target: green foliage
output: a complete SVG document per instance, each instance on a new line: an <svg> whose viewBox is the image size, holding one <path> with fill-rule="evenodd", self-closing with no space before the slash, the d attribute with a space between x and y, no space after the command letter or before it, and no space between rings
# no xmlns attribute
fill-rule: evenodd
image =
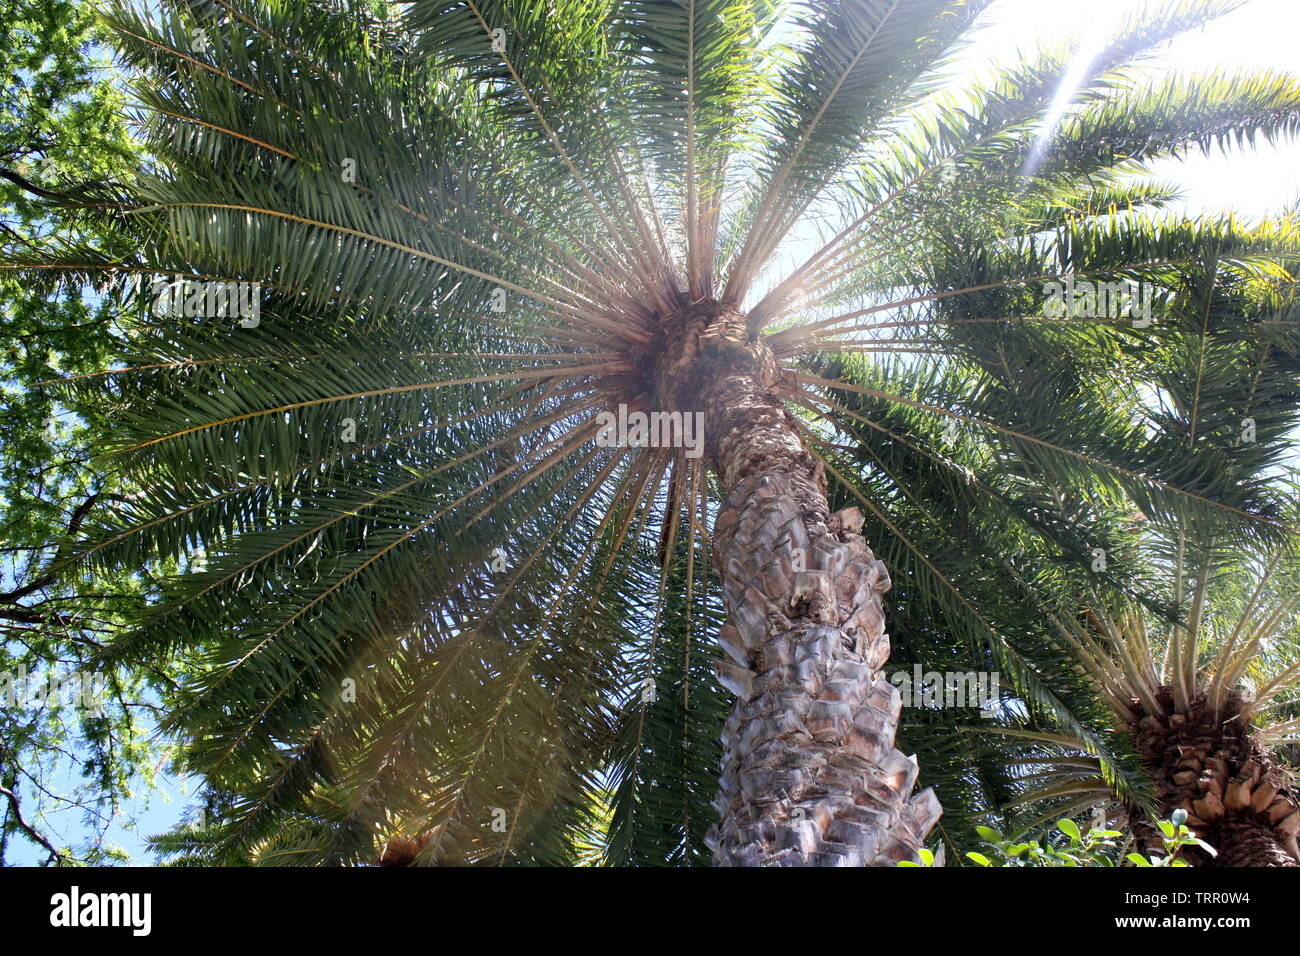
<svg viewBox="0 0 1300 956"><path fill-rule="evenodd" d="M1030 720L1067 729L1124 796L1140 792L1095 686L1061 645L1082 593L1121 596L1169 619L1179 604L1158 588L1129 520L1194 521L1250 548L1277 540L1290 512L1278 483L1264 478L1297 420L1296 328L1269 321L1293 291L1296 223L1186 222L1159 214L1169 189L1127 181L1135 162L1226 139L1294 130L1300 90L1277 76L1231 89L1193 77L1141 94L1124 72L1151 46L1228 5L1181 2L1123 28L1084 76L1073 110L1045 151L1039 134L1071 61L1058 51L999 72L960 105L933 94L983 2L650 3L645 0L422 0L409 4L222 0L111 8L105 16L139 104L150 165L89 191L131 246L85 242L66 228L39 249L6 250L11 267L76 283L126 272L256 284L259 322L164 312L142 291L113 303L124 328L120 365L104 375L62 375L60 400L97 415L95 468L132 490L85 520L73 564L90 576L163 568L142 608L96 657L127 668L176 659L184 679L165 692L163 729L184 741L183 767L204 777L208 815L155 843L178 863L372 863L391 839L419 845L417 862L526 865L601 861L635 865L703 863L727 700L708 657L722 610L707 534L723 493L699 462L674 451L597 445L594 412L646 394L660 321L709 295L745 311L780 365L782 389L827 473L834 505L862 508L868 541L890 568L894 666L1002 672L1005 690L989 714L909 710L900 733L944 798L953 841L1027 792L1017 765L979 730ZM1044 282L1068 278L1148 283L1159 290L1153 323L1044 316ZM827 229L831 239L793 271L775 278L785 237ZM1231 445L1233 419L1257 412L1257 443ZM1131 114L1164 120L1141 145Z"/></svg>
<svg viewBox="0 0 1300 956"><path fill-rule="evenodd" d="M0 273L0 632L0 681L14 693L0 700L0 785L6 790L0 812L0 863L36 855L45 862L105 863L122 855L101 840L112 819L149 786L161 753L148 739L154 682L169 680L165 661L155 660L150 669L105 670L92 659L145 599L148 582L146 568L93 569L70 566L71 545L97 513L128 489L117 475L88 467L88 443L105 428L102 404L77 400L49 386L54 379L102 372L120 347L120 290L20 275L4 268ZM55 243L92 243L105 254L123 254L132 244L120 223L84 201L133 169L140 155L122 117L124 98L97 38L102 38L89 5L67 0L5 0L0 7L0 246L5 257L33 255ZM82 677L103 682L103 698L95 709L34 692L52 678L80 683ZM87 819L69 846L47 834L46 814L57 809Z"/></svg>
<svg viewBox="0 0 1300 956"><path fill-rule="evenodd" d="M1184 824L1186 813L1178 809L1170 820L1154 820L1162 835L1164 854L1147 856L1134 852L1125 852L1127 841L1122 831L1093 826L1084 832L1072 818L1058 819L1052 833L1040 839L1009 839L988 826L975 828L987 847L986 851L967 851L964 857L980 867L1117 867L1125 861L1140 867L1164 866L1185 867L1189 864L1178 856L1183 847L1196 846L1215 856L1215 850L1203 841L1193 836ZM935 854L927 849L920 864L902 861L897 866L934 866Z"/></svg>
<svg viewBox="0 0 1300 956"><path fill-rule="evenodd" d="M1165 851L1163 855L1152 854L1147 856L1134 852L1126 855L1126 859L1138 867L1185 867L1189 865L1179 855L1183 847L1194 846L1214 857L1218 852L1206 842L1196 837L1185 824L1187 817L1186 811L1180 809L1174 811L1170 820L1155 821L1161 833L1161 841Z"/></svg>
<svg viewBox="0 0 1300 956"><path fill-rule="evenodd" d="M1091 828L1084 833L1072 819L1064 818L1056 822L1055 835L1045 839L1021 841L1008 840L990 828L980 827L979 833L989 848L987 853L969 851L965 857L981 867L1069 867L1088 866L1113 867L1122 846L1122 832L1110 829Z"/></svg>

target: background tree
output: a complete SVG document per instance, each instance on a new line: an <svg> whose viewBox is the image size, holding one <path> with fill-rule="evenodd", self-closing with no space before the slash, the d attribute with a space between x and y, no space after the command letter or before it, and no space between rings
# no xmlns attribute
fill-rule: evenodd
<svg viewBox="0 0 1300 956"><path fill-rule="evenodd" d="M47 276L19 276L8 268L0 274L0 631L0 863L25 858L34 849L45 862L100 862L113 855L102 839L115 814L150 778L160 755L142 736L150 724L147 672L97 669L91 659L145 596L144 564L120 571L90 571L69 566L70 548L94 513L126 490L118 477L89 467L88 443L103 423L98 408L47 387L54 379L102 371L119 348L118 295L111 288L51 283ZM6 257L38 256L56 236L59 247L92 243L99 254L121 255L132 247L121 222L94 204L94 196L138 162L139 148L125 129L122 100L85 5L61 0L5 0L0 6L0 242ZM45 814L84 815L70 846L47 826ZM83 675L96 690L98 709L79 705ZM50 678L69 681L63 696L50 695Z"/></svg>

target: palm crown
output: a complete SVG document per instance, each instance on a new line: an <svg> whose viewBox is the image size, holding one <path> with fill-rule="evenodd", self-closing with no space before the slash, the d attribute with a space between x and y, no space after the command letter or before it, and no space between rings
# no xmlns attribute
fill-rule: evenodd
<svg viewBox="0 0 1300 956"><path fill-rule="evenodd" d="M746 589L730 559L772 545L745 515L763 487L762 455L799 457L803 471L779 492L807 505L809 569L831 574L845 635L861 622L858 656L827 666L869 697L890 644L868 606L889 583L855 539L858 526L893 578L893 661L1001 670L1016 714L1050 716L1104 751L1102 708L1041 609L1077 582L1137 599L1147 594L1127 516L1227 528L1244 547L1281 538L1288 516L1267 480L1295 407L1290 327L1277 321L1295 226L1186 222L1155 215L1171 190L1132 175L1144 160L1195 145L1294 131L1300 114L1300 84L1287 77L1139 79L1135 65L1154 45L1234 4L1166 3L1135 15L1081 71L1065 47L991 74L974 89L955 89L946 73L987 3L962 0L824 0L788 6L759 0L418 0L403 7L222 0L111 14L155 164L115 197L141 241L132 262L70 247L60 264L70 272L177 276L183 308L145 310L124 367L75 383L111 408L116 426L106 457L141 488L86 544L81 560L115 566L163 553L189 560L111 657L178 651L196 663L166 725L186 739L186 766L205 775L219 824L164 841L203 859L293 863L393 859L556 862L595 852L614 862L694 862L749 831L775 855L794 853L739 793L758 716L724 718L768 674L746 640ZM932 713L905 712L901 736L921 754L921 777L939 785L955 829L1017 789L1012 772ZM898 841L879 843L880 858L912 855L938 813L891 748L897 704L883 704L877 756ZM597 439L618 411L704 414L703 448ZM1146 289L1151 313L1053 314L1044 303L1068 281ZM727 386L743 365L783 433L755 452ZM253 282L258 311L204 318L196 291L216 282ZM802 565L765 558L746 574L784 567L777 591L819 596ZM709 839L719 761L728 761L720 807L744 823ZM1178 399L1164 422L1138 414L1154 389ZM1063 115L1056 108L1067 75L1079 82ZM1242 418L1256 423L1252 444L1233 443ZM1210 331L1230 343L1204 360ZM805 819L792 796L782 821Z"/></svg>

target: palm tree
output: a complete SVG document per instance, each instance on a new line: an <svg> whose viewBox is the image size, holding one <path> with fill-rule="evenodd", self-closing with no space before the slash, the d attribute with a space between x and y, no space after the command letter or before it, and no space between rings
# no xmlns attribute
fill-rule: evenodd
<svg viewBox="0 0 1300 956"><path fill-rule="evenodd" d="M1215 857L1193 849L1187 858L1202 866L1297 866L1300 805L1284 764L1271 749L1296 731L1294 692L1300 676L1295 636L1294 510L1281 500L1276 527L1251 529L1221 515L1209 520L1178 507L1168 514L1138 514L1133 528L1138 546L1130 556L1147 580L1139 595L1103 595L1099 582L1047 568L1028 573L1041 608L1106 706L1091 738L1064 727L1031 730L1015 719L995 734L1025 746L999 750L1002 760L1021 769L1023 788L1005 803L1044 814L1023 822L1030 826L1100 804L1129 819L1131 829L1148 850L1159 849L1159 836L1148 820L1182 809L1193 832L1217 850ZM1200 273L1185 284L1181 314L1166 320L1134 379L1159 384L1145 403L1153 429L1189 450L1189 468L1211 455L1219 480L1262 490L1272 486L1285 495L1295 478L1290 453L1296 423L1295 349L1287 343L1295 324L1295 298L1274 299L1274 287L1209 255Z"/></svg>
<svg viewBox="0 0 1300 956"><path fill-rule="evenodd" d="M1236 549L1221 549L1186 563L1185 594L1177 596L1190 603L1191 617L1171 625L1135 607L1092 605L1082 621L1060 619L1110 705L1113 735L1134 755L1126 766L1112 763L1076 735L1010 727L999 732L1024 745L1008 762L1021 766L1024 781L1032 783L1011 805L1030 807L1052 817L1090 807L1102 807L1109 817L1128 817L1129 829L1147 851L1160 851L1160 834L1150 821L1152 815L1166 820L1177 809L1185 812L1187 826L1216 852L1191 849L1186 856L1194 865L1296 867L1299 863L1300 806L1291 775L1272 750L1296 730L1294 690L1300 677L1295 648L1294 554L1281 548L1261 567L1241 562Z"/></svg>
<svg viewBox="0 0 1300 956"><path fill-rule="evenodd" d="M1139 162L1187 147L1294 131L1300 118L1300 84L1287 77L1142 79L1134 64L1165 39L1235 5L1187 1L1140 12L1089 59L1054 50L958 91L945 78L986 4L980 0L824 0L788 6L760 0L415 0L399 13L370 4L221 0L111 13L155 165L117 197L142 240L132 262L73 247L54 266L81 280L105 272L176 276L179 297L147 283L133 355L111 374L77 381L115 416L105 458L143 489L87 542L81 560L111 566L172 554L185 570L161 586L153 611L108 656L189 655L194 671L165 725L186 741L185 766L205 776L216 823L170 839L168 848L214 862L554 862L574 859L600 830L607 860L766 865L874 865L915 858L941 812L933 791L914 792L919 766L895 747L901 695L881 671L891 651L881 603L893 577L916 607L946 608L960 641L1005 671L1027 706L1069 714L1073 701L1050 687L1061 654L970 599L992 571L923 506L927 487L963 488L974 508L1077 555L1101 532L1087 500L1119 496L1273 521L1266 496L1182 470L1180 456L1148 454L1108 388L1114 350L1144 329L1112 314L1072 321L1044 313L1045 284L1073 278L1157 286L1202 259L1206 233L1133 214L1169 199L1168 189L1129 178ZM971 484L946 447L978 439L989 458L1048 469L1077 506L1063 519L1028 505L1022 489ZM1213 235L1242 268L1266 269L1280 244L1224 227ZM237 311L204 297L227 282L256 283Z"/></svg>

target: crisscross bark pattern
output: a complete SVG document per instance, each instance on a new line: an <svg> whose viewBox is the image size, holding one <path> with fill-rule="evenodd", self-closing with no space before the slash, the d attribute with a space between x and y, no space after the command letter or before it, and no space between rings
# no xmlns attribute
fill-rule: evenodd
<svg viewBox="0 0 1300 956"><path fill-rule="evenodd" d="M1270 867L1296 867L1300 861L1297 837L1300 832L1300 804L1285 772L1255 740L1240 696L1230 697L1221 711L1214 711L1202 696L1191 702L1186 712L1176 710L1172 688L1162 687L1156 696L1164 711L1158 715L1144 714L1128 727L1153 778L1163 815L1180 808L1188 812L1187 826L1219 852L1213 857L1194 848L1187 850L1187 858L1196 865L1211 867L1265 866ZM1160 836L1139 811L1131 814L1132 828L1149 852L1163 853Z"/></svg>
<svg viewBox="0 0 1300 956"><path fill-rule="evenodd" d="M714 563L721 580L730 619L718 637L730 660L717 664L719 677L738 697L724 729L724 764L716 806L722 819L709 835L716 865L866 866L914 859L942 810L932 790L912 797L918 765L893 747L902 699L880 670L890 654L880 597L890 586L888 574L861 537L862 519L856 508L830 515L822 466L804 447L796 421L773 392L774 364L762 344L749 338L742 315L732 312L696 312L673 326L684 339L671 352L679 359L660 372L657 392L676 407L705 410L706 453L726 492L714 529Z"/></svg>

